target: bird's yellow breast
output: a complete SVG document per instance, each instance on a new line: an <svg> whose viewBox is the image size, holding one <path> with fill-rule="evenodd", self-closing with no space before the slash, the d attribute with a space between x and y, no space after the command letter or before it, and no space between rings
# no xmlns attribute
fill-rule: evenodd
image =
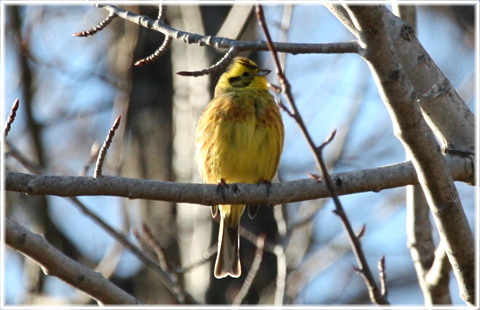
<svg viewBox="0 0 480 310"><path fill-rule="evenodd" d="M283 146L283 137L284 133L283 124L279 110L271 95L265 89L243 89L239 91L232 89L216 96L209 104L198 122L196 137L196 156L203 179L208 183L217 183L222 179L227 183L256 183L261 180L271 180L275 173Z"/></svg>

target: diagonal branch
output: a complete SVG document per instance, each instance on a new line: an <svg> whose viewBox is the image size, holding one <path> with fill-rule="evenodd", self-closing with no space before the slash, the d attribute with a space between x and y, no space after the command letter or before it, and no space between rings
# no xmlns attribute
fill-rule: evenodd
<svg viewBox="0 0 480 310"><path fill-rule="evenodd" d="M461 298L470 305L475 305L475 262L474 239L456 189L454 182L439 145L432 131L424 119L421 111L416 93L404 71L385 25L386 8L378 6L349 6L348 10L352 19L361 31L362 40L367 48L363 56L369 65L379 90L381 96L392 118L395 134L404 146L413 163L418 175L419 180L428 202L459 286Z"/></svg>
<svg viewBox="0 0 480 310"><path fill-rule="evenodd" d="M390 11L385 9L382 16L386 22L382 25L390 37L402 67L416 92L426 119L429 125L442 143L442 148L447 152L460 154L464 156L474 156L475 142L475 117L447 78L435 63L416 37L412 28L402 20L393 15ZM360 32L354 24L346 9L342 6L333 4L326 4L327 8L354 34L356 38L360 39ZM358 52L362 55L363 51Z"/></svg>
<svg viewBox="0 0 480 310"><path fill-rule="evenodd" d="M106 279L99 273L85 267L77 262L66 256L54 247L42 236L33 233L6 217L5 222L5 236L6 244L23 254L38 262L42 267L45 274L57 277L76 288L81 290L99 302L106 304L140 304L139 300L122 290Z"/></svg>
<svg viewBox="0 0 480 310"><path fill-rule="evenodd" d="M92 36L94 35L108 26L117 16L115 13L110 12L108 16L96 26L92 28L85 31L79 32L72 34L72 36L79 37L83 37Z"/></svg>
<svg viewBox="0 0 480 310"><path fill-rule="evenodd" d="M145 254L123 234L119 232L94 213L75 196L66 196L69 201L83 213L101 227L121 244L132 252L137 258L154 271L159 278L172 293L179 303L197 303L196 301L189 293L178 287L169 274L165 272L155 261ZM36 173L40 173L40 170L34 169L24 160L22 160L23 156L19 153L15 153L17 158L22 163L27 163L26 168L31 170ZM96 179L103 179L101 178L93 178Z"/></svg>
<svg viewBox="0 0 480 310"><path fill-rule="evenodd" d="M164 41L160 47L152 54L146 57L135 62L134 66L140 66L152 63L154 62L162 56L170 47L172 42L172 38L170 37L165 37Z"/></svg>
<svg viewBox="0 0 480 310"><path fill-rule="evenodd" d="M198 71L182 71L175 73L182 76L191 76L196 77L214 73L219 71L227 66L238 53L239 52L237 48L235 47L231 47L227 52L218 62L211 66L202 70Z"/></svg>
<svg viewBox="0 0 480 310"><path fill-rule="evenodd" d="M418 281L424 297L424 302L427 307L436 304L447 305L445 304L452 304L449 287L449 272L451 268L449 261L442 246L439 246L439 251L435 252L432 234L432 228L428 203L420 185L406 186L406 223L408 244L416 272ZM396 4L392 7L394 14L401 18L411 26L414 33L417 34L416 6L405 6ZM441 261L443 266L440 268L431 268L434 261ZM436 283L429 283L426 275L436 273L433 277ZM447 272L440 272L445 270ZM439 257L444 259L438 259Z"/></svg>
<svg viewBox="0 0 480 310"><path fill-rule="evenodd" d="M251 287L259 269L261 263L263 259L264 252L264 248L266 236L265 234L261 234L257 240L256 247L257 247L252 265L239 292L232 302L233 305L240 305L247 295L247 294Z"/></svg>
<svg viewBox="0 0 480 310"><path fill-rule="evenodd" d="M277 53L271 39L266 23L263 11L263 7L257 4L256 11L260 26L262 29L267 40L267 44L271 53L276 69L278 79L282 88L282 92L286 97L292 111L292 116L297 123L300 129L313 153L319 169L321 170L329 193L333 200L335 205L334 213L339 216L346 231L350 241L353 252L359 265L356 269L364 279L369 292L370 298L373 303L380 304L390 304L385 294L378 288L368 264L360 242L360 237L356 235L339 199L337 189L332 180L322 156L322 152L325 146L331 142L336 134L335 130L320 147L316 147L310 134L308 131L295 103L291 90L290 85L281 68Z"/></svg>
<svg viewBox="0 0 480 310"><path fill-rule="evenodd" d="M11 112L8 118L4 128L4 138L6 138L11 128L12 123L14 122L19 105L19 99L17 98L14 102L11 109Z"/></svg>
<svg viewBox="0 0 480 310"><path fill-rule="evenodd" d="M104 161L109 147L113 140L115 133L119 126L121 118L121 116L119 116L115 119L114 123L110 129L106 138L99 152L96 163L94 174L94 178L97 178L102 176L102 170Z"/></svg>

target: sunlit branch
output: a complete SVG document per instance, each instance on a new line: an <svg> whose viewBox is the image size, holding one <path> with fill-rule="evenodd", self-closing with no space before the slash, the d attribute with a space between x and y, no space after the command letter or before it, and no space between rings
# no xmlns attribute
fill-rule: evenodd
<svg viewBox="0 0 480 310"><path fill-rule="evenodd" d="M272 41L265 19L262 6L257 4L256 11L260 26L267 40L267 44L273 58L274 65L275 65L277 74L283 93L287 99L291 109L291 115L298 125L314 155L319 169L322 171L323 178L330 194L335 204L335 212L340 218L349 237L353 251L360 267L355 269L362 275L368 288L371 301L377 304L390 304L385 295L381 293L374 279L367 262L359 239L354 233L350 222L339 199L337 190L328 171L322 156L322 151L326 145L332 141L335 135L335 130L320 147L316 147L310 134L307 129L294 100L291 90L290 84L284 74L275 48ZM318 176L313 178L318 180Z"/></svg>
<svg viewBox="0 0 480 310"><path fill-rule="evenodd" d="M85 31L74 33L73 36L80 37L85 37L94 35L98 32L102 30L110 24L117 16L114 12L110 12L108 16L96 26L92 28Z"/></svg>
<svg viewBox="0 0 480 310"><path fill-rule="evenodd" d="M143 15L138 15L113 5L99 4L95 5L111 12L126 20L152 30L160 32L167 36L188 44L196 44L202 46L209 46L222 49L228 49L235 47L240 51L269 51L265 41L239 41L226 38L199 34L178 30L168 25L161 20L155 20ZM348 42L328 43L284 43L274 42L277 51L295 54L318 53L359 53L359 46L357 41L352 41Z"/></svg>
<svg viewBox="0 0 480 310"><path fill-rule="evenodd" d="M34 260L41 266L45 274L57 277L62 280L84 292L102 304L140 304L139 300L125 292L106 279L99 273L92 270L82 265L63 254L53 246L42 236L31 232L8 218L5 218L5 240L7 245Z"/></svg>
<svg viewBox="0 0 480 310"><path fill-rule="evenodd" d="M94 174L94 178L97 178L102 176L102 169L106 154L115 134L115 132L118 128L120 123L121 117L122 116L119 116L115 119L114 123L109 131L105 141L101 148L97 158Z"/></svg>
<svg viewBox="0 0 480 310"><path fill-rule="evenodd" d="M71 196L114 196L132 199L144 199L202 204L207 206L224 203L264 204L271 205L330 197L325 183L310 179L306 179L270 184L268 192L265 184L230 184L226 185L220 196L216 185L170 182L109 176L103 176L99 178L76 176L54 176L25 174L5 171L5 182L6 190L20 192L30 195L50 195L66 197ZM413 165L409 161L382 167L341 173L333 173L331 176L339 195L343 195L364 192L378 192L382 190L419 183ZM447 161L455 180L466 182L474 182L474 170L470 159L447 156Z"/></svg>
<svg viewBox="0 0 480 310"><path fill-rule="evenodd" d="M8 118L4 128L4 138L6 138L11 128L12 123L14 122L19 105L19 99L17 98L14 102L11 109L11 112Z"/></svg>

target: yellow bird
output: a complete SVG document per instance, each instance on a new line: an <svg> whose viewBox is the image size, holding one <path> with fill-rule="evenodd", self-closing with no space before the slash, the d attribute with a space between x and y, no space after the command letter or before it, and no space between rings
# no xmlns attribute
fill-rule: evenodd
<svg viewBox="0 0 480 310"><path fill-rule="evenodd" d="M198 122L196 130L196 158L200 173L205 182L222 185L228 183L255 183L271 181L277 169L283 146L284 136L284 128L280 111L273 97L268 91L266 75L271 71L264 69L259 69L256 63L244 57L236 57L227 70L220 78L215 89L214 97L205 109ZM212 207L212 216L216 216L218 208L220 212L220 223L218 241L218 248L214 272L215 278L222 278L228 275L235 278L241 276L238 227L241 216L245 209L245 205L221 205ZM250 206L249 215L253 218L259 206Z"/></svg>

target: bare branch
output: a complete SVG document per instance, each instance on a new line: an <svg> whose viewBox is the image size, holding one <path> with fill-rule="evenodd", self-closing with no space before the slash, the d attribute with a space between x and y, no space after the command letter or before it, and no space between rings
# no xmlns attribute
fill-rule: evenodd
<svg viewBox="0 0 480 310"><path fill-rule="evenodd" d="M57 277L76 288L84 292L99 302L105 304L140 304L139 300L122 290L106 279L100 274L82 265L66 256L54 247L42 236L32 233L8 218L5 218L5 228L6 244L40 264L45 274Z"/></svg>
<svg viewBox="0 0 480 310"><path fill-rule="evenodd" d="M404 20L408 25L410 25L415 33L417 33L417 13L415 5L401 5L397 3L393 5L392 6L392 12L400 18Z"/></svg>
<svg viewBox="0 0 480 310"><path fill-rule="evenodd" d="M239 292L233 301L232 305L240 305L247 294L259 269L261 263L263 258L264 247L266 236L265 234L261 234L257 240L255 256L251 267Z"/></svg>
<svg viewBox="0 0 480 310"><path fill-rule="evenodd" d="M220 196L216 185L169 182L108 176L95 179L91 177L73 176L40 176L6 171L5 176L6 190L20 192L30 195L52 195L65 197L72 196L96 196L94 195L125 197L131 199L144 199L202 204L207 206L224 203L266 204L271 205L330 197L324 182L306 179L270 184L268 192L265 184L230 184L226 185ZM377 168L341 173L336 173L331 175L339 195L372 191L377 192L381 190L419 183L413 166L410 161ZM467 182L473 181L474 170L470 159L464 158L447 156L447 162L455 180Z"/></svg>
<svg viewBox="0 0 480 310"><path fill-rule="evenodd" d="M257 41L253 42L232 40L227 38L202 35L178 30L166 24L160 20L155 20L143 15L138 15L113 5L99 4L95 5L111 12L126 20L152 30L160 32L167 36L188 44L196 44L202 46L209 46L222 49L228 49L235 47L240 51L269 51L265 41ZM282 52L287 52L293 54L320 53L359 53L359 47L357 41L350 42L328 43L313 43L309 44L303 43L274 43L277 51Z"/></svg>
<svg viewBox="0 0 480 310"><path fill-rule="evenodd" d="M166 260L164 251L160 244L154 237L151 231L146 224L147 223L143 223L142 226L142 230L150 246L155 252L157 256L160 267L166 272L168 272L169 268L168 264Z"/></svg>
<svg viewBox="0 0 480 310"><path fill-rule="evenodd" d="M437 304L452 304L449 287L449 278L448 274L451 269L450 264L441 244L435 252L432 233L432 225L430 221L429 207L422 189L419 185L407 186L407 216L406 221L408 242L418 281L423 294L425 306L429 306ZM434 279L431 283L429 279ZM433 265L437 266L434 269Z"/></svg>
<svg viewBox="0 0 480 310"><path fill-rule="evenodd" d="M330 10L331 13L356 37L359 38L360 36L360 32L356 27L347 11L343 6L336 3L327 3L326 2L325 7Z"/></svg>
<svg viewBox="0 0 480 310"><path fill-rule="evenodd" d="M356 236L359 240L360 239L364 236L366 230L366 226L367 225L363 224L360 229L356 234Z"/></svg>
<svg viewBox="0 0 480 310"><path fill-rule="evenodd" d="M160 4L159 7L159 9L157 19L161 21L164 21L165 19L167 8L164 4Z"/></svg>
<svg viewBox="0 0 480 310"><path fill-rule="evenodd" d="M368 61L383 100L392 118L395 134L403 144L407 152L411 157L419 178L420 183L425 194L439 231L441 238L459 284L461 298L469 304L474 306L475 292L475 262L474 239L452 178L439 145L432 131L424 119L419 104L417 95L409 79L406 75L390 36L385 25L385 16L390 13L385 7L373 6L349 6L348 11L362 32L362 39L367 48L364 57Z"/></svg>
<svg viewBox="0 0 480 310"><path fill-rule="evenodd" d="M379 276L381 288L381 295L383 295L386 299L388 292L386 286L386 281L385 262L385 255L382 255L381 259L380 259L378 264Z"/></svg>
<svg viewBox="0 0 480 310"><path fill-rule="evenodd" d="M464 155L473 156L475 147L475 117L461 98L449 80L442 72L418 40L412 28L402 20L394 16L391 11L384 9L382 18L386 21L383 25L391 39L403 69L416 92L426 119L429 125L442 143L442 148L447 152L457 152ZM360 31L354 25L346 9L342 6L331 4L325 6L358 38L360 38ZM364 51L360 49L358 54L363 55Z"/></svg>
<svg viewBox="0 0 480 310"><path fill-rule="evenodd" d="M215 244L209 248L202 256L202 258L197 261L185 266L183 266L176 268L175 272L178 274L182 274L187 272L199 266L208 262L214 257L217 252L217 244Z"/></svg>
<svg viewBox="0 0 480 310"><path fill-rule="evenodd" d="M107 151L112 141L115 134L115 132L118 128L119 124L120 124L121 116L118 116L115 120L113 125L109 131L106 139L98 155L95 169L94 174L94 178L97 178L102 176L102 171L103 163L105 159Z"/></svg>
<svg viewBox="0 0 480 310"><path fill-rule="evenodd" d="M152 63L159 59L168 49L170 47L173 40L171 37L165 37L165 39L162 45L151 55L147 57L137 61L134 65L137 66L141 66L143 65Z"/></svg>
<svg viewBox="0 0 480 310"><path fill-rule="evenodd" d="M151 258L143 253L138 247L128 240L128 238L116 230L98 216L85 205L75 196L68 196L67 199L76 207L108 233L117 241L131 251L141 261L154 271L160 279L176 298L179 303L198 303L191 295L184 291L178 289L178 285L172 280L171 275L167 273ZM19 158L23 158L22 154L17 154ZM39 173L40 171L33 169L34 173ZM31 168L30 166L26 166L27 170ZM93 180L103 179L103 177L95 179Z"/></svg>
<svg viewBox="0 0 480 310"><path fill-rule="evenodd" d="M179 283L179 279L177 274L171 270L166 259L164 250L158 241L156 240L151 231L145 223L143 223L142 228L143 233L147 240L148 244L154 251L156 253L160 268L162 269L164 273L169 275L170 278L173 283L173 288L175 295L179 301L184 301L186 293L184 289ZM137 238L141 237L137 233Z"/></svg>
<svg viewBox="0 0 480 310"><path fill-rule="evenodd" d="M277 273L275 283L276 288L275 290L274 305L279 306L283 305L284 301L286 284L287 270L286 254L283 246L279 246L277 251L275 251L277 262Z"/></svg>
<svg viewBox="0 0 480 310"><path fill-rule="evenodd" d="M11 128L11 124L14 122L19 105L19 99L17 98L14 102L11 109L11 112L8 118L4 128L4 138L6 138Z"/></svg>
<svg viewBox="0 0 480 310"><path fill-rule="evenodd" d="M75 197L70 197L69 200L71 200L74 204L77 207L103 229L115 238L119 242L133 253L137 258L154 271L156 272L160 279L176 298L178 302L183 303L187 300L190 303L194 302L194 299L184 291L179 290L178 286L172 278L170 273L165 272L158 264L135 245L124 235L113 228L93 212Z"/></svg>
<svg viewBox="0 0 480 310"><path fill-rule="evenodd" d="M117 16L114 12L110 12L108 16L96 26L92 28L85 31L79 32L72 34L72 36L79 37L85 37L93 35L102 30L110 24Z"/></svg>
<svg viewBox="0 0 480 310"><path fill-rule="evenodd" d="M313 153L319 168L322 172L328 191L333 199L336 207L334 213L340 217L349 237L353 251L359 264L358 272L362 275L368 288L371 301L377 304L390 304L385 295L381 294L374 279L367 262L361 246L359 238L355 234L348 218L338 197L337 189L332 180L326 166L322 156L322 151L333 139L336 133L335 129L321 146L317 148L314 143L299 112L292 95L290 85L283 72L275 48L272 43L263 12L262 5L257 5L256 11L260 26L264 33L267 40L267 44L271 53L276 68L277 76L280 82L282 89L293 112L293 116Z"/></svg>
<svg viewBox="0 0 480 310"><path fill-rule="evenodd" d="M451 299L448 285L449 281L449 274L452 268L447 255L444 247L441 242L435 251L435 258L431 267L429 271L425 275L425 282L432 296L432 301L438 304L451 304Z"/></svg>
<svg viewBox="0 0 480 310"><path fill-rule="evenodd" d="M214 73L219 71L226 67L231 61L238 53L239 52L237 48L233 47L228 50L228 51L218 62L211 66L205 69L198 71L183 71L177 72L178 75L185 76L191 76L196 77Z"/></svg>
<svg viewBox="0 0 480 310"><path fill-rule="evenodd" d="M24 157L16 147L7 141L5 141L6 143L6 152L5 156L11 156L14 158L25 167L26 167L28 171L38 174L40 174L41 168L38 164Z"/></svg>

